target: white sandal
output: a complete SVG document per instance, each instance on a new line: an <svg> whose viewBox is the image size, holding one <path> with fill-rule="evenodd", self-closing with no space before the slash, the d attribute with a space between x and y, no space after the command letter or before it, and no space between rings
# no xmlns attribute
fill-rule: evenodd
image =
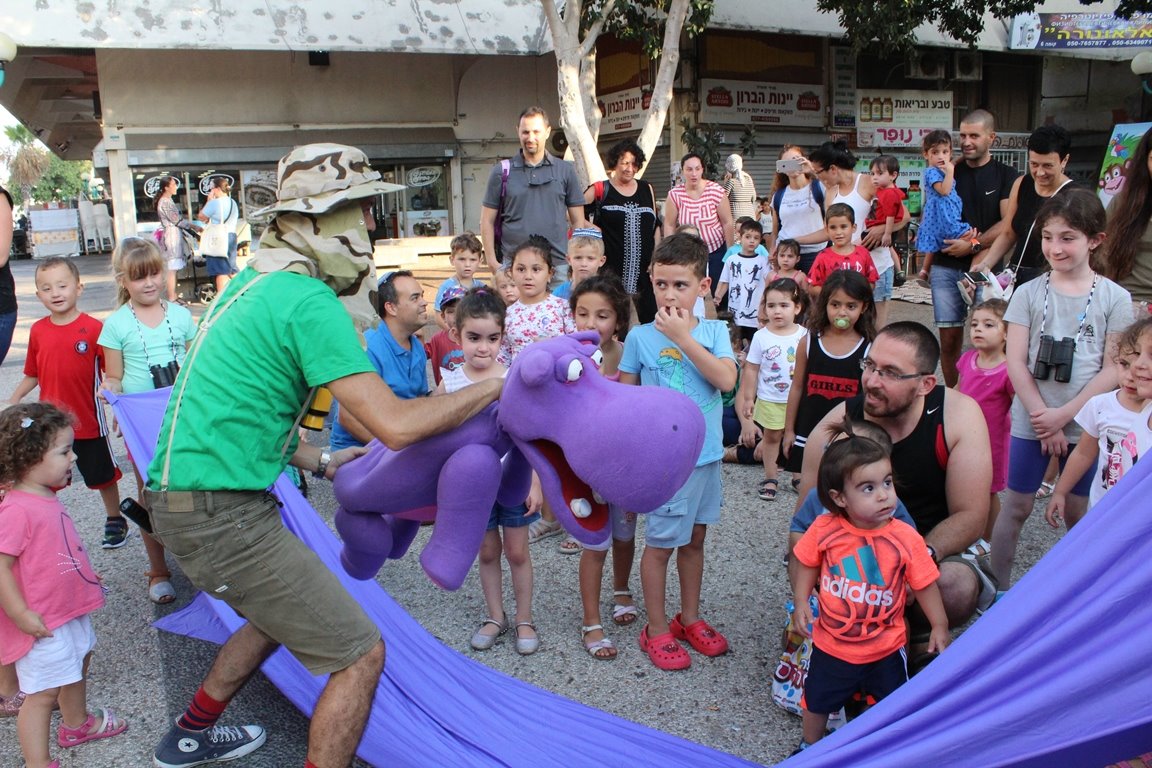
<svg viewBox="0 0 1152 768"><path fill-rule="evenodd" d="M618 655L614 642L605 635L600 640L592 641L583 640L585 650L596 660L607 661L615 659ZM604 633L604 627L600 624L581 627L582 633L582 640L588 633L599 630ZM612 651L610 655L604 656L598 653L604 650L608 650Z"/></svg>
<svg viewBox="0 0 1152 768"><path fill-rule="evenodd" d="M562 529L559 521L547 521L541 518L529 524L529 544L533 544L546 538L560 534Z"/></svg>
<svg viewBox="0 0 1152 768"><path fill-rule="evenodd" d="M639 615L638 607L634 603L630 605L625 605L614 602L612 618L614 623L620 626L630 625L636 621ZM613 592L614 601L616 597L625 597L632 599L634 594L629 590L617 590Z"/></svg>

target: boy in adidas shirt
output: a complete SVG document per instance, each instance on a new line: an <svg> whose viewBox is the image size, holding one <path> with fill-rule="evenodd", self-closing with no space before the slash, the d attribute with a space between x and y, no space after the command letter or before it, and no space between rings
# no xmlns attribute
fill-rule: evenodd
<svg viewBox="0 0 1152 768"><path fill-rule="evenodd" d="M948 621L937 584L939 572L921 536L909 525L893 518L896 502L889 451L875 441L854 434L851 422L846 420L841 430L847 437L830 444L819 466L817 489L820 501L832 514L820 515L793 549L799 566L795 583L793 624L798 631L813 638L813 649L804 693L803 736L797 753L823 737L829 714L838 710L860 689L878 701L907 681L904 615L907 585L932 625L928 651L939 654L950 642ZM814 626L808 598L819 581L819 616Z"/></svg>

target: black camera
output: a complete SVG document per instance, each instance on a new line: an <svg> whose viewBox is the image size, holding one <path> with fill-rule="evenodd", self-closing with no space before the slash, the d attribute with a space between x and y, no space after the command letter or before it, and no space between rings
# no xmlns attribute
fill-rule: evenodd
<svg viewBox="0 0 1152 768"><path fill-rule="evenodd" d="M154 385L156 389L172 386L179 371L179 365L174 359L164 366L156 365L151 365L149 369Z"/></svg>
<svg viewBox="0 0 1152 768"><path fill-rule="evenodd" d="M1057 342L1051 335L1045 334L1041 338L1032 374L1036 380L1047 380L1051 374L1056 382L1065 383L1070 381L1075 348L1075 340L1066 336Z"/></svg>

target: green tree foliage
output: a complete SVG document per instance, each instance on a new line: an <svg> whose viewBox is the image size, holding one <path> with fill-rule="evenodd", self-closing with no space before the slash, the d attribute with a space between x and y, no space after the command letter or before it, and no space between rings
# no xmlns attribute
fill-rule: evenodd
<svg viewBox="0 0 1152 768"><path fill-rule="evenodd" d="M74 200L85 191L85 185L81 175L86 172L91 173L92 165L90 161L70 161L61 159L54 154L50 154L47 165L40 179L32 188L32 199L41 203L54 201L61 202Z"/></svg>
<svg viewBox="0 0 1152 768"><path fill-rule="evenodd" d="M817 8L822 11L836 13L848 39L856 50L870 49L882 54L908 52L916 45L915 28L922 24L933 24L944 34L960 42L972 44L983 30L986 13L1005 20L1022 13L1045 10L1037 0L817 0ZM1152 0L1119 0L1116 15L1127 19L1133 13L1152 12ZM1086 6L1099 5L1103 0L1079 0Z"/></svg>

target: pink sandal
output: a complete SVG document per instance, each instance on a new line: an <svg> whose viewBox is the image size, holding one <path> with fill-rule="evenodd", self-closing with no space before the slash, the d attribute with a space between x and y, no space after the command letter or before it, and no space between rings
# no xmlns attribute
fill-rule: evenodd
<svg viewBox="0 0 1152 768"><path fill-rule="evenodd" d="M118 719L112 709L98 708L94 714L90 713L87 719L80 727L73 729L61 724L58 733L58 745L63 748L71 748L90 741L107 738L121 734L127 729L128 725L126 721Z"/></svg>

